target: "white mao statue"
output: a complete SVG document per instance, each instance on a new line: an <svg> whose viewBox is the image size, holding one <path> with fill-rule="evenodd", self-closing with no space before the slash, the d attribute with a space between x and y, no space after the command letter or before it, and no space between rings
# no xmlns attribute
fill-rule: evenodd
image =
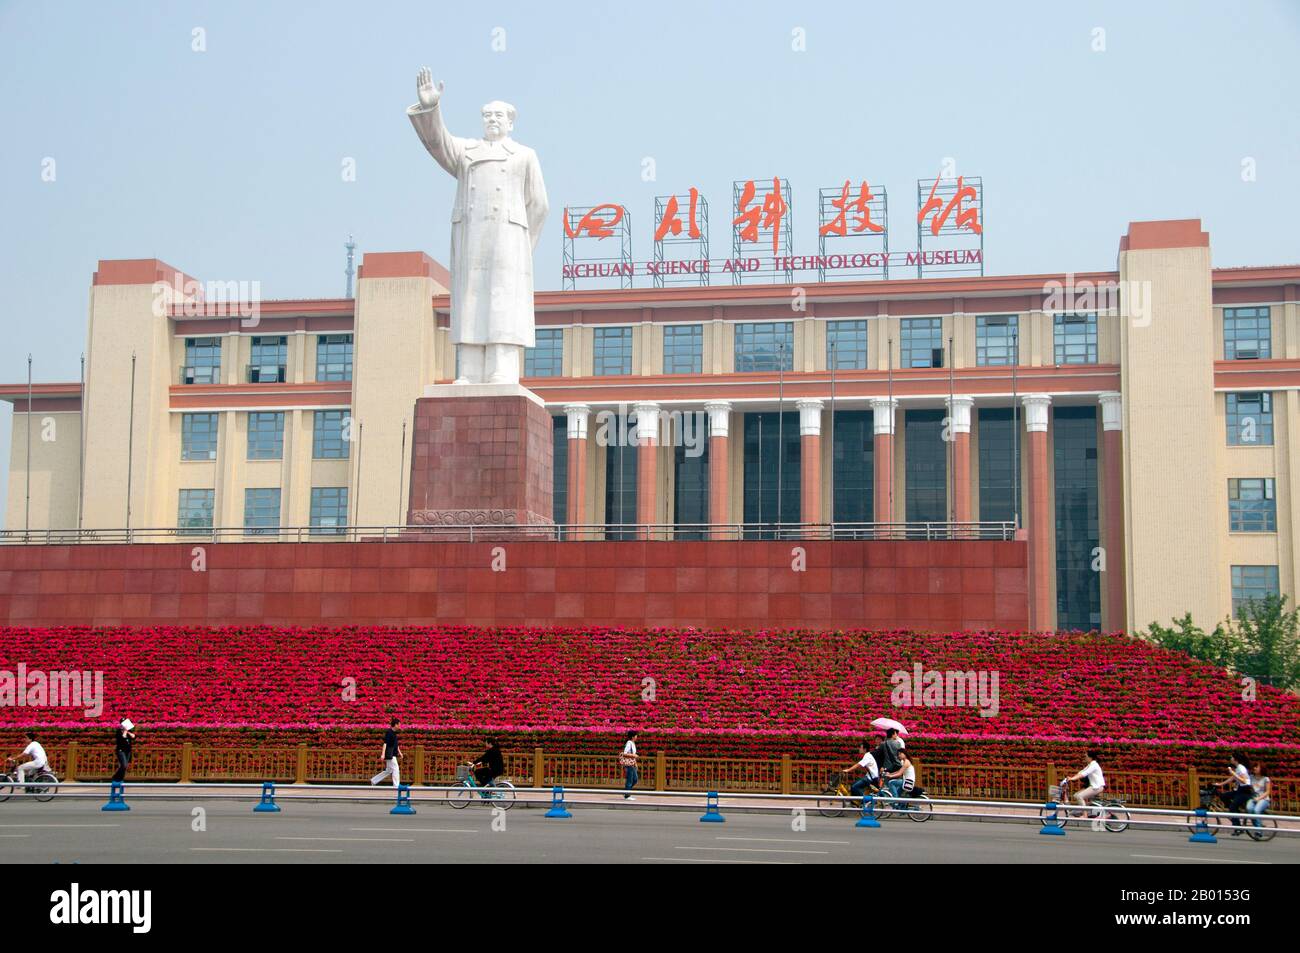
<svg viewBox="0 0 1300 953"><path fill-rule="evenodd" d="M536 152L510 139L516 113L514 106L496 100L482 107L483 140L451 136L442 121L440 106L443 83L434 84L427 66L417 73L418 102L406 111L420 139L433 158L458 181L451 217L451 342L457 346L460 365L456 383L512 384L520 381L523 348L535 345L532 256L548 211L548 201Z"/></svg>

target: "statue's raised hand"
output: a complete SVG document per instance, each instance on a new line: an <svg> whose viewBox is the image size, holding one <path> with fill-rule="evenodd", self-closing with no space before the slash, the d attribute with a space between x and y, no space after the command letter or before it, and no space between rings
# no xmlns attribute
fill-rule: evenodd
<svg viewBox="0 0 1300 953"><path fill-rule="evenodd" d="M430 108L438 103L444 87L443 82L439 81L435 88L430 69L423 66L417 73L417 89L419 101L422 107Z"/></svg>

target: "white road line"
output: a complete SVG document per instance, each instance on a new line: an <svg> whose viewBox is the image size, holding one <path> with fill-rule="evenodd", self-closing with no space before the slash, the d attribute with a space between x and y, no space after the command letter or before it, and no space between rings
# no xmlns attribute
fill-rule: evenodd
<svg viewBox="0 0 1300 953"><path fill-rule="evenodd" d="M1130 857L1146 859L1166 859L1184 861L1197 861L1209 863L1259 864L1271 864L1271 861L1242 860L1236 859L1203 857L1191 855L1168 855L1146 854L1130 854Z"/></svg>
<svg viewBox="0 0 1300 953"><path fill-rule="evenodd" d="M322 852L343 853L342 849L296 848L248 848L226 847L191 847L190 851L213 852L310 852L317 853Z"/></svg>
<svg viewBox="0 0 1300 953"><path fill-rule="evenodd" d="M406 827L398 828L383 828L355 827L348 829L354 832L377 832L420 833L461 833L476 834L480 831L476 829L442 829L410 828Z"/></svg>
<svg viewBox="0 0 1300 953"><path fill-rule="evenodd" d="M414 842L414 838L382 838L348 837L306 836L276 836L275 840L288 841L329 841L375 843L386 842Z"/></svg>
<svg viewBox="0 0 1300 953"><path fill-rule="evenodd" d="M31 836L30 834L17 833L19 834L0 834L0 838L27 838Z"/></svg>
<svg viewBox="0 0 1300 953"><path fill-rule="evenodd" d="M796 850L773 848L745 848L723 847L703 847L674 845L674 849L683 850L717 851L722 852L770 852L790 854L810 854L825 855L830 851L816 850Z"/></svg>
<svg viewBox="0 0 1300 953"><path fill-rule="evenodd" d="M70 823L66 824L54 823L26 823L22 824L0 824L0 828L113 828L120 827L120 824L107 823L97 824L84 824Z"/></svg>
<svg viewBox="0 0 1300 953"><path fill-rule="evenodd" d="M791 861L771 860L758 860L707 858L696 858L677 856L679 857L640 857L644 861L662 861L674 863L714 863L737 864L791 864Z"/></svg>
<svg viewBox="0 0 1300 953"><path fill-rule="evenodd" d="M801 838L774 838L727 836L717 836L715 840L726 841L750 842L796 843L803 844L838 845L851 846L853 842L833 840L812 840Z"/></svg>

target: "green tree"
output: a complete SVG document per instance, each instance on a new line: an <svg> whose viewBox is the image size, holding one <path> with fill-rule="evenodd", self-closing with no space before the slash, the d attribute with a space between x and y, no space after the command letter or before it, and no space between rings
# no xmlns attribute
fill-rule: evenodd
<svg viewBox="0 0 1300 953"><path fill-rule="evenodd" d="M1139 636L1160 646L1226 669L1230 669L1276 687L1292 690L1300 688L1300 608L1286 609L1286 596L1269 596L1262 599L1248 601L1238 608L1236 617L1225 620L1208 633L1196 624L1189 613L1166 627L1154 622Z"/></svg>

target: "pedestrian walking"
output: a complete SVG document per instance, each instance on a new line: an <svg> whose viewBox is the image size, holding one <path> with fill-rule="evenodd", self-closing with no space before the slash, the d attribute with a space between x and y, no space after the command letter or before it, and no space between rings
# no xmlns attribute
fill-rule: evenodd
<svg viewBox="0 0 1300 953"><path fill-rule="evenodd" d="M622 752L619 757L619 764L624 770L625 777L624 798L628 800L635 800L631 792L639 780L636 738L638 734L635 729L627 730L625 742Z"/></svg>
<svg viewBox="0 0 1300 953"><path fill-rule="evenodd" d="M382 759L385 768L369 781L372 786L378 785L382 781L391 776L394 788L400 785L399 759L403 757L399 744L396 728L399 720L394 716L390 721L390 726L384 733Z"/></svg>
<svg viewBox="0 0 1300 953"><path fill-rule="evenodd" d="M134 731L135 725L129 718L123 718L115 732L115 753L117 768L110 780L124 782L133 751L133 743L136 736Z"/></svg>

